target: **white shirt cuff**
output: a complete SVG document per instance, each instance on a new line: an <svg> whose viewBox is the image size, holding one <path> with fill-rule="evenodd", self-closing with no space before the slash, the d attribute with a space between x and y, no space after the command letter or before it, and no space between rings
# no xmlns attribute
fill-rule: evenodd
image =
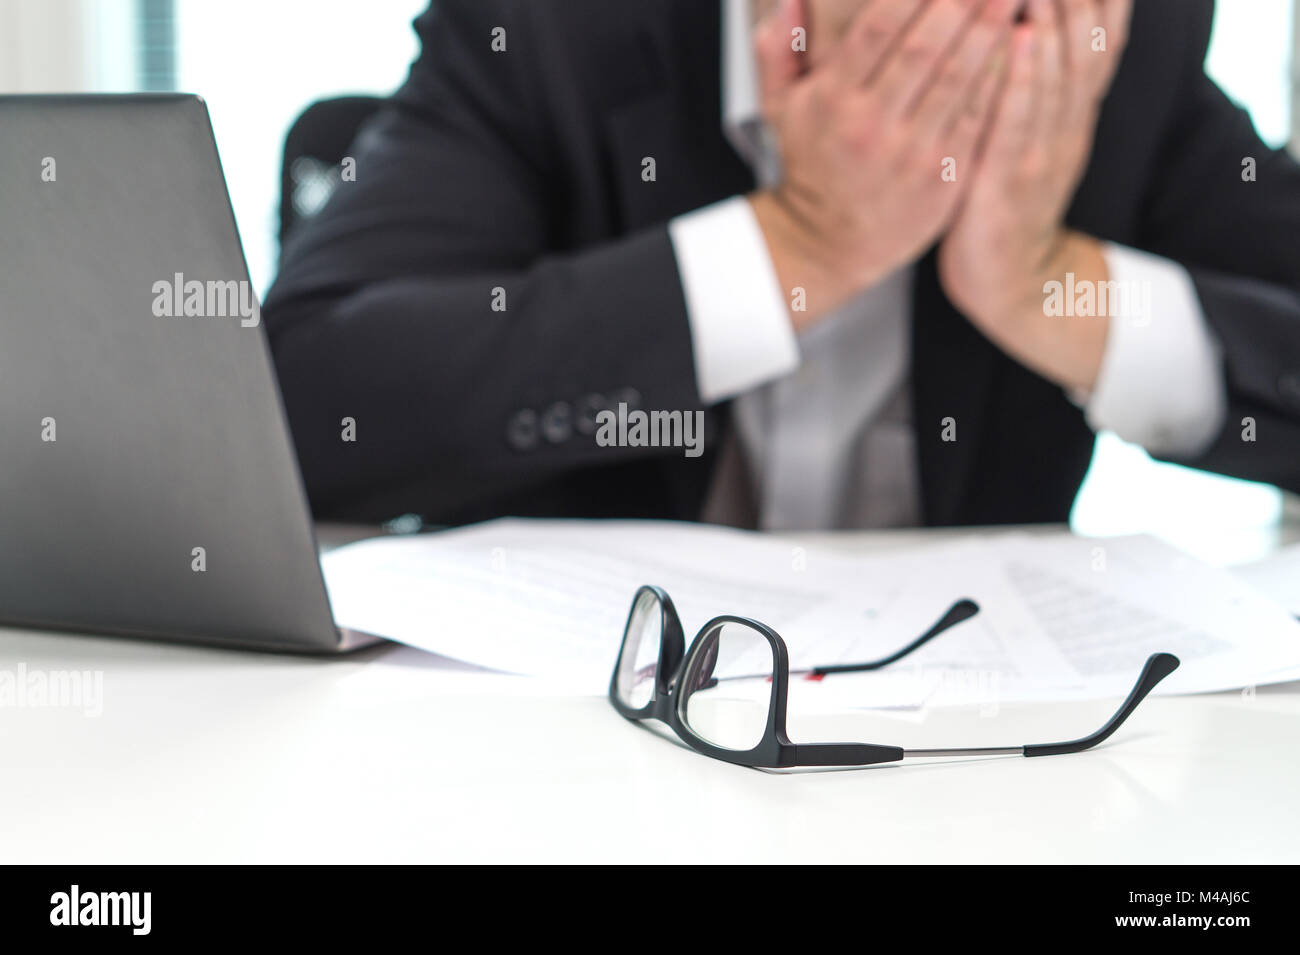
<svg viewBox="0 0 1300 955"><path fill-rule="evenodd" d="M698 391L706 405L725 401L795 370L799 363L799 349L785 299L760 226L746 197L736 197L673 219L668 226L683 286L692 341Z"/></svg>
<svg viewBox="0 0 1300 955"><path fill-rule="evenodd" d="M1205 450L1221 430L1226 417L1227 398L1220 346L1211 331L1188 270L1173 261L1123 246L1109 244L1104 248L1110 274L1108 310L1111 321L1102 367L1093 393L1086 398L1086 419L1095 431L1107 430L1160 456L1194 457Z"/></svg>

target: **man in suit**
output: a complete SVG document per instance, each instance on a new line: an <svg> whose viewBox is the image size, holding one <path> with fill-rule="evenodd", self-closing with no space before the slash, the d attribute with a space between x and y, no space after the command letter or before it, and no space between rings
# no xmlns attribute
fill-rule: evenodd
<svg viewBox="0 0 1300 955"><path fill-rule="evenodd" d="M406 83L357 142L356 181L342 184L323 213L290 240L264 314L311 501L318 516L372 520L409 512L449 524L505 514L703 519L776 529L1064 521L1091 458L1095 431L1109 427L1162 459L1300 490L1300 166L1267 146L1202 71L1214 7L1211 0L798 0L750 5L749 0L439 0L416 23L424 48ZM598 441L602 410L704 412L706 453Z"/></svg>

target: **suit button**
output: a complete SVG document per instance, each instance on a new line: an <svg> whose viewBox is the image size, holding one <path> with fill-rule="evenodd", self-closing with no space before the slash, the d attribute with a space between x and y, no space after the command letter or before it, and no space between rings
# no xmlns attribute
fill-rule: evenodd
<svg viewBox="0 0 1300 955"><path fill-rule="evenodd" d="M536 412L530 409L520 409L509 421L507 431L507 441L512 448L517 451L529 451L537 447L540 439L540 433L538 416Z"/></svg>
<svg viewBox="0 0 1300 955"><path fill-rule="evenodd" d="M1278 388L1282 398L1293 407L1300 408L1300 371L1294 371L1283 375L1279 380Z"/></svg>
<svg viewBox="0 0 1300 955"><path fill-rule="evenodd" d="M579 400L577 404L577 410L575 426L577 431L584 436L590 436L595 434L598 428L597 415L607 408L607 399L603 395L592 393Z"/></svg>
<svg viewBox="0 0 1300 955"><path fill-rule="evenodd" d="M546 440L552 444L562 444L572 436L573 428L573 414L570 405L565 402L556 402L546 409L541 420L541 431Z"/></svg>

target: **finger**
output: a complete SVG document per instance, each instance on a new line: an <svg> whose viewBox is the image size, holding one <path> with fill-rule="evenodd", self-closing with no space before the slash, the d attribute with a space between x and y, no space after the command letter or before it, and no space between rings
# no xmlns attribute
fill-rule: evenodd
<svg viewBox="0 0 1300 955"><path fill-rule="evenodd" d="M938 79L923 93L914 115L918 130L948 130L968 107L968 103L988 71L991 58L1009 35L1019 0L989 0L946 61Z"/></svg>
<svg viewBox="0 0 1300 955"><path fill-rule="evenodd" d="M871 84L888 112L899 115L911 112L920 93L928 88L940 73L940 67L958 39L968 30L984 3L980 2L973 13L969 0L934 0L929 4L888 54Z"/></svg>
<svg viewBox="0 0 1300 955"><path fill-rule="evenodd" d="M1006 82L997 109L986 150L990 162L1011 163L1019 159L1033 132L1034 104L1033 87L1037 71L1037 39L1034 27L1030 24L1016 26L1011 45L1011 59Z"/></svg>
<svg viewBox="0 0 1300 955"><path fill-rule="evenodd" d="M900 40L928 0L871 0L856 16L835 54L835 68L840 72L839 81L859 87L868 84L888 54Z"/></svg>
<svg viewBox="0 0 1300 955"><path fill-rule="evenodd" d="M1103 79L1103 89L1108 88L1118 68L1128 44L1133 13L1133 0L1101 0L1101 17L1106 39L1104 54L1107 61Z"/></svg>
<svg viewBox="0 0 1300 955"><path fill-rule="evenodd" d="M754 41L759 73L761 101L766 105L772 104L793 85L803 71L803 54L796 51L793 42L794 30L805 23L804 0L780 0L778 6L759 23L755 31Z"/></svg>
<svg viewBox="0 0 1300 955"><path fill-rule="evenodd" d="M1073 113L1085 106L1090 107L1105 94L1113 74L1112 64L1118 62L1118 57L1109 54L1109 31L1105 25L1103 0L1061 0L1066 21L1067 101L1066 111Z"/></svg>
<svg viewBox="0 0 1300 955"><path fill-rule="evenodd" d="M1035 126L1041 136L1051 136L1055 130L1071 124L1072 120L1065 108L1069 92L1065 70L1065 52L1064 33L1066 25L1062 17L1063 11L1059 0L1032 0L1030 21L1034 26L1039 39L1038 75L1034 85L1035 102L1034 106Z"/></svg>
<svg viewBox="0 0 1300 955"><path fill-rule="evenodd" d="M1068 78L1072 88L1079 88L1091 84L1090 74L1098 64L1093 54L1094 31L1104 26L1101 18L1102 7L1098 0L1059 0L1061 15L1064 21L1065 57Z"/></svg>
<svg viewBox="0 0 1300 955"><path fill-rule="evenodd" d="M1006 84L1011 52L1011 34L1008 30L1001 33L997 45L976 79L974 87L957 112L951 117L941 136L947 154L959 158L959 176L980 152L984 139L989 133L999 94Z"/></svg>
<svg viewBox="0 0 1300 955"><path fill-rule="evenodd" d="M1109 48L1121 53L1128 41L1133 12L1133 0L1100 0L1102 8L1102 21L1107 32Z"/></svg>

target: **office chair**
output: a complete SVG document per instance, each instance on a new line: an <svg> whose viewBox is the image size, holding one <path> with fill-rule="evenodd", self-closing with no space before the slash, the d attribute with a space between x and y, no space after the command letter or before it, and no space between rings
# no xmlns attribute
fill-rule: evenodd
<svg viewBox="0 0 1300 955"><path fill-rule="evenodd" d="M384 100L368 96L348 96L323 100L313 103L295 120L286 137L281 175L279 242L281 251L290 236L302 222L316 216L340 182L340 162L348 155L361 126L382 107Z"/></svg>

